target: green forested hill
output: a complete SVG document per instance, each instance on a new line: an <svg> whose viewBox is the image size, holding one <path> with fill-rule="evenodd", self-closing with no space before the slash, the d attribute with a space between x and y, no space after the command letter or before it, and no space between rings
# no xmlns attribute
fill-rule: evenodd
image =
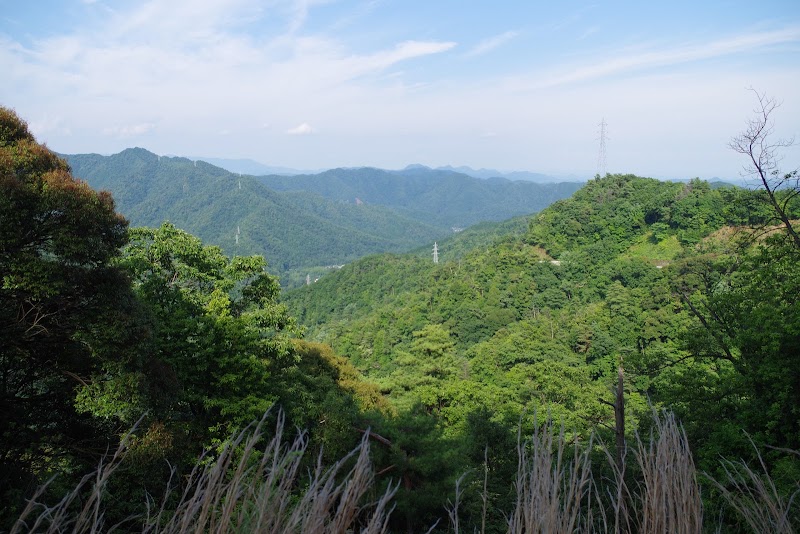
<svg viewBox="0 0 800 534"><path fill-rule="evenodd" d="M483 243L449 261L434 265L430 258L430 251L420 252L414 256L387 256L366 259L350 266L316 286L289 293L290 302L329 303L336 309L345 302L330 303L327 288L342 289L341 279L349 279L355 285L340 293L343 300L348 293L361 294L364 290L360 285L377 278L386 283L396 280L411 286L414 293L441 290L441 279L460 281L453 273L455 268L463 272L461 281L470 285L478 298L490 288L474 281L485 282L513 271L530 278L530 268L546 271L591 273L597 269L606 267L609 260L641 262L655 267L677 255L688 245L721 226L724 220L723 200L743 193L737 190L712 191L706 183L696 181L689 184L668 183L633 177L609 177L591 181L571 198L559 201L537 215L515 221L529 226L523 235ZM420 274L411 281L405 271L394 276L398 262L419 264ZM335 311L329 315L309 316L309 324L338 320ZM371 300L376 307L390 295L376 293ZM457 249L459 240L469 238L470 231L450 239ZM531 295L514 292L514 301L529 299ZM298 313L309 314L311 308L302 305L297 308ZM540 284L528 279L531 292ZM442 242L443 255L448 249L448 242ZM490 271L491 277L476 271Z"/></svg>
<svg viewBox="0 0 800 534"><path fill-rule="evenodd" d="M287 178L278 176L259 177L239 176L201 161L194 162L185 158L160 157L143 149L129 149L112 156L90 154L65 156L77 176L95 188L108 190L114 195L119 209L136 226L159 226L165 219L232 254L260 254L265 256L272 272L281 274L286 284L295 285L309 273L315 276L328 271L323 266L340 265L370 253L405 251L450 235L454 226L463 227L485 220L502 220L514 215L534 213L548 204L573 192L579 184L553 184L541 185L503 180L487 181L445 171L409 171L403 175L373 169L335 170L319 174Z"/></svg>
<svg viewBox="0 0 800 534"><path fill-rule="evenodd" d="M473 225L438 242L439 260L443 261L458 260L476 249L489 247L499 241L511 239L526 232L532 215L525 215L498 222L483 222ZM411 252L421 257L432 258L432 250L431 246L425 246Z"/></svg>
<svg viewBox="0 0 800 534"><path fill-rule="evenodd" d="M265 176L257 178L272 189L284 191L313 191L329 199L354 203L358 199L363 203L392 207L415 219L438 225L464 227L483 221L499 221L536 212L557 200L568 196L581 187L581 183L561 183L543 184L507 180L502 178L480 179L456 172L423 168L411 168L400 171L389 171L372 168L335 169L312 175L282 176Z"/></svg>
<svg viewBox="0 0 800 534"><path fill-rule="evenodd" d="M292 268L345 263L369 253L404 250L450 233L449 228L419 222L380 206L357 206L328 200L312 193L297 192L289 193L273 191L251 177L241 177L209 164L181 158L160 157L142 149L129 149L109 157L92 154L65 156L76 176L85 180L94 188L110 190L117 202L118 208L136 226L159 226L165 219L201 237L208 243L220 245L228 254L264 254L273 271L282 272Z"/></svg>
<svg viewBox="0 0 800 534"><path fill-rule="evenodd" d="M565 422L567 428L581 435L614 427L613 390L618 364L625 369L629 432L648 411L648 403L673 409L681 416L703 466L712 470L721 453L745 457L752 452L742 428L761 443L800 446L797 419L775 411L772 422L757 417L767 405L798 394L797 375L774 377L767 361L782 361L788 356L780 352L752 354L762 329L751 324L745 303L732 311L726 299L758 298L751 279L753 255L778 253L777 265L792 261L779 246L754 253L752 233L742 228L767 224L771 213L761 193L733 188L712 189L706 182L670 183L631 176L615 175L593 180L569 199L561 200L531 218L527 232L478 247L460 257L434 264L429 254L373 256L354 263L311 286L288 292L285 300L313 339L328 342L367 375L400 407L432 414L448 436L468 434L473 414L488 409L491 420L508 428L524 413L546 411ZM774 349L797 353L795 328L768 320ZM799 280L794 274L767 307L786 308L786 316L799 317L797 298L783 300ZM758 375L772 376L777 392L766 394Z"/></svg>

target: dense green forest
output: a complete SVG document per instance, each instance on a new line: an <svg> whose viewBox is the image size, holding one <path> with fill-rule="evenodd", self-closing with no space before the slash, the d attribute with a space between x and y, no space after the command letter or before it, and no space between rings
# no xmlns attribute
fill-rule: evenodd
<svg viewBox="0 0 800 534"><path fill-rule="evenodd" d="M312 175L278 176L262 176L257 179L276 191L311 191L335 201L354 202L357 197L363 203L390 207L414 219L438 226L463 228L484 221L498 221L539 211L548 205L575 192L582 184L574 182L540 184L521 181L511 181L504 178L479 179L452 171L431 169L420 166L413 166L400 171L389 171L372 168L334 169Z"/></svg>
<svg viewBox="0 0 800 534"><path fill-rule="evenodd" d="M649 411L648 402L675 410L685 424L703 466L708 468L722 451L740 457L750 448L743 427L760 443L798 443L797 366L791 364L798 337L789 318L796 309L796 280L791 274L795 251L772 237L768 248L754 245L755 234L743 228L770 223L772 215L760 192L734 188L713 190L701 180L683 184L617 175L594 180L570 199L560 201L533 218L527 234L508 238L456 260L435 265L426 257L377 255L353 264L312 286L287 293L286 302L300 322L309 326L308 337L329 343L376 383L397 406L420 406L438 416L449 431L462 430L471 411L490 407L495 421L511 427L522 412L546 409L573 429L586 433L613 424L614 413L602 400L613 401L612 388L620 362L626 370L630 429ZM776 278L784 282L756 292L754 276L763 283ZM783 367L782 376L765 377ZM771 405L774 419L763 418Z"/></svg>
<svg viewBox="0 0 800 534"><path fill-rule="evenodd" d="M330 272L331 267L342 265L371 253L407 251L453 234L453 227L461 228L483 221L501 221L516 215L530 214L575 191L581 184L537 184L499 180L485 181L452 172L410 170L401 174L375 169L338 169L320 174L291 177L270 176L254 177L234 174L204 162L174 157L160 157L143 149L129 149L111 156L89 154L64 156L76 177L87 181L93 188L107 190L113 194L118 209L135 226L157 227L165 220L211 244L219 246L226 254L258 254L265 257L270 272L278 275L283 287L295 287Z"/></svg>
<svg viewBox="0 0 800 534"><path fill-rule="evenodd" d="M312 193L282 193L267 188L252 177L240 176L203 162L196 162L183 158L160 157L143 149L129 149L109 157L92 154L65 156L76 176L85 180L93 187L111 191L121 211L134 225L156 227L166 220L212 244L219 246L228 254L259 254L266 258L275 275L293 269L342 264L367 254L385 250L402 251L450 233L450 228L420 222L379 206L362 206L330 201Z"/></svg>
<svg viewBox="0 0 800 534"><path fill-rule="evenodd" d="M354 261L314 284L284 293L261 256L228 256L171 223L130 229L110 196L73 177L66 162L38 143L14 112L0 108L0 255L3 277L0 293L0 447L1 529L103 531L118 523L134 531L419 532L607 532L790 531L797 523L800 435L800 240L794 230L800 211L796 173L764 175L763 189L712 188L705 182L670 183L628 175L597 177L574 194L531 216L467 230L443 242L439 264L425 247L407 254L381 254ZM752 509L768 511L750 520Z"/></svg>

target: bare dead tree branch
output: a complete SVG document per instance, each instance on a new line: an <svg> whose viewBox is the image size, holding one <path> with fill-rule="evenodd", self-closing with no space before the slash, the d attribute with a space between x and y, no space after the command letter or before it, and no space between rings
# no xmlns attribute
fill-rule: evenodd
<svg viewBox="0 0 800 534"><path fill-rule="evenodd" d="M744 176L755 176L760 182L766 192L771 205L796 247L800 250L800 237L796 232L786 211L788 199L782 203L778 197L778 191L783 189L791 191L789 196L797 194L800 189L800 180L797 169L786 173L781 171L779 165L782 159L781 151L794 145L794 138L786 139L773 139L774 121L773 114L780 104L772 98L751 88L759 103L754 110L754 116L747 121L745 130L730 141L729 147L736 152L746 156L749 161L743 168Z"/></svg>

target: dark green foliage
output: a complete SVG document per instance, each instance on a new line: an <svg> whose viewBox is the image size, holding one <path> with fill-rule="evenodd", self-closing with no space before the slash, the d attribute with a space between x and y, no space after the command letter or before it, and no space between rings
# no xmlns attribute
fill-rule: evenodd
<svg viewBox="0 0 800 534"><path fill-rule="evenodd" d="M695 391L687 392L687 404L679 413L688 410L699 412L702 416L726 422L714 427L712 431L698 429L695 438L701 451L712 456L722 448L733 447L739 455L748 456L753 449L739 429L744 429L760 444L776 444L793 449L800 449L800 376L796 362L800 354L800 282L796 267L800 258L798 251L782 236L775 236L753 250L746 250L733 262L726 257L710 259L705 262L687 262L679 291L700 321L684 335L688 351L698 360L689 378Z"/></svg>
<svg viewBox="0 0 800 534"><path fill-rule="evenodd" d="M233 428L241 427L264 413L274 399L269 396L269 366L276 361L289 359L289 345L283 332L292 333L292 322L277 300L279 288L276 280L264 272L264 260L259 256L226 258L218 248L205 246L196 238L166 223L158 229L134 229L131 234L131 243L125 250L123 264L131 274L138 296L149 308L156 324L154 345L149 368L159 370L160 377L171 376L171 383L162 391L152 391L158 406L157 412L162 420L192 420L193 432L201 436L210 430L217 436L228 435Z"/></svg>
<svg viewBox="0 0 800 534"><path fill-rule="evenodd" d="M126 240L127 222L114 211L114 203L108 193L98 193L72 177L66 163L34 140L24 123L11 111L0 107L0 332L0 485L5 503L18 503L21 492L54 470L70 471L94 464L109 444L105 434L112 429L84 414L75 405L76 392L84 391L96 376L111 374L117 378L109 390L118 390L128 383L136 390L137 346L148 337L147 325L138 320L139 310L122 271L112 263ZM13 512L12 504L4 511Z"/></svg>
<svg viewBox="0 0 800 534"><path fill-rule="evenodd" d="M484 222L473 225L451 236L439 241L439 261L458 261L474 250L479 249L485 249L502 240L511 240L525 233L529 226L529 221L532 215L526 215L499 222ZM428 246L423 249L414 250L420 257L431 258L432 248Z"/></svg>
<svg viewBox="0 0 800 534"><path fill-rule="evenodd" d="M366 382L348 360L334 353L330 347L322 344L296 340L293 344L293 352L296 356L291 364L274 369L273 388L276 392L278 404L285 410L288 418L298 428L306 429L310 435L313 450L321 451L327 463L333 463L346 454L357 444L362 432L367 430L372 421L380 421L392 415L393 409L373 384Z"/></svg>
<svg viewBox="0 0 800 534"><path fill-rule="evenodd" d="M291 426L310 430L313 450L325 452L324 459L333 461L353 448L360 437L359 428L365 428L363 412L383 414L387 409L374 388L361 384L357 372L323 345L309 345L293 339L300 332L278 299L280 290L277 280L266 272L264 259L259 256L227 258L218 247L203 245L200 240L166 222L159 229L133 228L130 243L124 250L121 262L131 275L135 293L148 310L154 324L153 339L142 371L147 389L146 404L150 410L132 447L138 460L115 491L129 502L140 502L144 497L137 488L158 496L166 487L165 461L184 472L202 447L221 446L227 436L262 416L274 404L284 409ZM94 395L81 400L84 409L101 417L97 403L103 397Z"/></svg>

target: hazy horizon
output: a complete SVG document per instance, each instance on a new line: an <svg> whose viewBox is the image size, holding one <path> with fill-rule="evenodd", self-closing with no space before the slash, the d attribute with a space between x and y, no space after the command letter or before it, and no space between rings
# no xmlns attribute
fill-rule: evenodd
<svg viewBox="0 0 800 534"><path fill-rule="evenodd" d="M304 170L368 166L395 170L416 162L433 168L447 165L559 175L593 176L598 170L599 122L608 124L605 170L665 178L737 178L744 161L725 145L743 128L757 101L748 86L784 102L775 114L775 136L791 137L798 133L800 102L794 95L800 82L800 4L788 1L746 2L674 2L667 4L618 2L608 5L573 2L548 5L507 1L484 5L449 1L179 0L132 1L76 0L29 3L4 1L0 25L0 58L7 74L0 80L0 104L15 109L41 141L60 153L113 153L138 145L158 154L202 154L207 158L250 159L271 166ZM797 167L797 147L787 154L786 165Z"/></svg>

